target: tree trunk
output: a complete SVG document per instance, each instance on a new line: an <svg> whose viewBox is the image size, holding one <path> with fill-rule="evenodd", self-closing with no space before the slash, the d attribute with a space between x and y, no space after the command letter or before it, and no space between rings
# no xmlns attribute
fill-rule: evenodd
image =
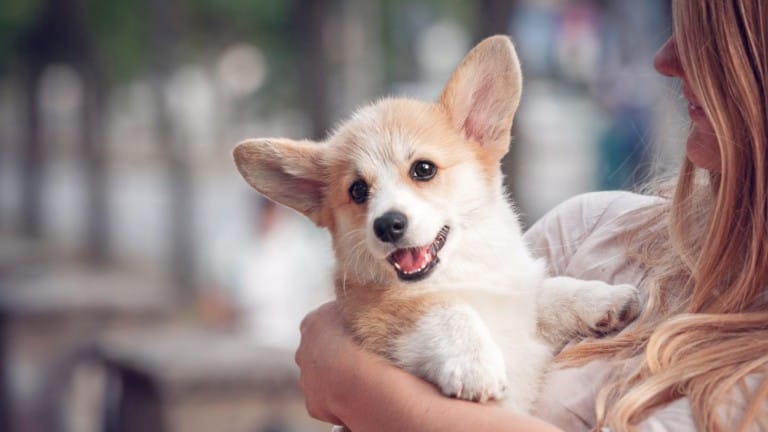
<svg viewBox="0 0 768 432"><path fill-rule="evenodd" d="M23 234L33 238L39 238L42 233L42 189L44 178L44 151L41 139L41 123L40 106L38 98L40 77L42 68L41 62L35 58L28 60L22 74L24 105L24 144L21 156L22 175L21 188L22 205L21 210L21 223Z"/></svg>
<svg viewBox="0 0 768 432"><path fill-rule="evenodd" d="M82 159L85 169L87 193L86 212L88 223L86 234L86 242L89 258L93 263L102 264L108 261L110 252L109 227L108 176L106 171L107 157L107 145L104 131L105 111L105 93L103 73L98 65L89 60L82 67L84 82L84 100L82 116Z"/></svg>
<svg viewBox="0 0 768 432"><path fill-rule="evenodd" d="M480 39L497 34L507 34L509 30L510 19L517 0L482 0L477 3L478 7L478 25L476 31L479 40Z"/></svg>
<svg viewBox="0 0 768 432"><path fill-rule="evenodd" d="M194 295L195 270L194 265L194 243L192 233L194 221L191 174L186 151L181 141L166 99L164 90L176 58L176 51L179 30L175 14L178 10L178 2L174 0L148 0L152 46L152 84L157 115L156 124L158 140L166 160L168 175L168 181L170 236L170 259L178 300L185 302L190 301Z"/></svg>
<svg viewBox="0 0 768 432"><path fill-rule="evenodd" d="M81 134L82 138L81 159L85 170L87 199L85 211L87 223L86 237L85 241L89 259L93 264L103 264L108 261L110 252L108 185L107 164L107 144L104 123L107 118L105 104L107 80L101 58L88 25L86 15L86 6L83 0L71 0L73 9L71 27L80 29L74 42L78 47L74 59L83 81L83 101L81 119Z"/></svg>
<svg viewBox="0 0 768 432"><path fill-rule="evenodd" d="M309 115L312 127L312 139L320 139L324 137L331 124L329 112L330 105L329 90L329 75L330 63L327 55L325 21L328 14L335 5L336 0L294 0L294 7L292 15L292 33L295 38L294 42L298 53L297 63L300 80L300 100L304 105L304 109Z"/></svg>
<svg viewBox="0 0 768 432"><path fill-rule="evenodd" d="M103 130L106 80L97 50L86 17L86 6L83 0L47 0L42 6L39 16L24 38L25 67L24 74L26 144L23 151L22 212L23 231L29 236L38 237L42 234L42 190L44 181L45 151L41 138L42 126L39 99L40 78L45 66L55 62L66 62L74 65L83 80L84 92L80 132L82 137L81 160L85 172L86 206L84 210L86 227L85 248L92 262L103 263L108 259L109 247L108 205L106 186L106 148Z"/></svg>

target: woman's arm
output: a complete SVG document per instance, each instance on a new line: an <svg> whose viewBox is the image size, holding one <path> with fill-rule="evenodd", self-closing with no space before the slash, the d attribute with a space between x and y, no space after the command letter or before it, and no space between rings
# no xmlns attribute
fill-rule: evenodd
<svg viewBox="0 0 768 432"><path fill-rule="evenodd" d="M395 367L383 359L359 348L345 331L335 303L328 303L307 316L301 326L302 337L300 346L296 354L296 361L301 370L300 384L305 395L307 408L310 414L317 419L337 424L343 424L353 431L467 431L535 431L547 432L560 430L555 427L533 417L513 413L493 405L484 405L445 397L432 385Z"/></svg>

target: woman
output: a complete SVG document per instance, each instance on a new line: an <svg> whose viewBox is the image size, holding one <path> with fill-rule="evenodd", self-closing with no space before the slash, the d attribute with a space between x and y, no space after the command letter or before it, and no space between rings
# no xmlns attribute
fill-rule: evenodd
<svg viewBox="0 0 768 432"><path fill-rule="evenodd" d="M561 368L553 372L544 387L535 416L521 416L490 406L444 398L432 386L357 348L345 332L334 304L325 305L307 317L302 326L302 343L296 355L309 413L317 418L361 431L524 431L589 430L706 431L768 430L768 174L768 0L674 0L673 7L675 34L658 52L654 65L661 74L681 79L691 121L684 162L672 193L646 196L618 192L589 194L571 199L548 214L525 235L536 253L547 259L553 274L638 284L648 297L645 311L632 326L614 338L582 341L559 356Z"/></svg>

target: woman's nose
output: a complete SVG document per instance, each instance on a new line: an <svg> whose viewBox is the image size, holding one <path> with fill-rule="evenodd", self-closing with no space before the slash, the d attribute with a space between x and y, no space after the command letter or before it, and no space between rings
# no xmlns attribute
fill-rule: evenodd
<svg viewBox="0 0 768 432"><path fill-rule="evenodd" d="M671 77L682 77L683 73L678 54L676 43L673 35L663 44L654 57L654 67L660 74Z"/></svg>

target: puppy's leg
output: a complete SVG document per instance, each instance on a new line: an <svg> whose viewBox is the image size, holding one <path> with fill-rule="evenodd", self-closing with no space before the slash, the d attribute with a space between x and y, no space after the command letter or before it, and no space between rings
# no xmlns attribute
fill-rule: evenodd
<svg viewBox="0 0 768 432"><path fill-rule="evenodd" d="M623 329L639 314L641 307L638 290L633 286L625 284L619 285L612 285L599 281L587 281L566 277L552 277L544 280L539 288L537 299L538 319L538 331L540 336L551 344L558 351L569 341L577 336L600 335Z"/></svg>
<svg viewBox="0 0 768 432"><path fill-rule="evenodd" d="M492 338L488 329L474 309L461 303L446 305L441 305L430 309L416 323L412 330L400 336L396 342L394 360L401 367L437 385L444 394L462 399L484 402L493 399L497 400L502 398L507 386L507 378L503 354Z"/></svg>

